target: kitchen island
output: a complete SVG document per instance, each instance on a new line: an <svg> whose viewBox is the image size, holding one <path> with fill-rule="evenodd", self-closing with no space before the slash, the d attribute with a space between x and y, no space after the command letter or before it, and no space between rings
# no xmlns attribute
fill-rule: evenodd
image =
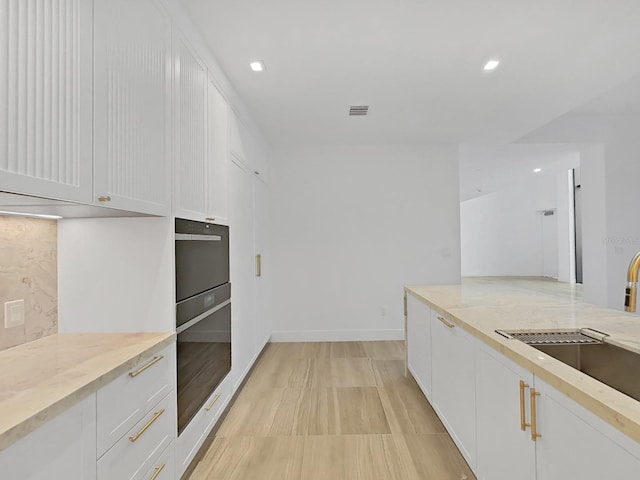
<svg viewBox="0 0 640 480"><path fill-rule="evenodd" d="M624 472L640 469L640 402L614 389L525 343L502 336L496 330L507 331L592 329L607 333L605 342L640 353L640 316L597 307L581 302L580 287L537 279L518 278L464 279L461 285L439 286L407 286L405 290L407 310L407 354L408 368L435 409L478 478L496 479L501 478L541 479L554 478L597 478L599 467L610 473L612 460ZM586 444L585 450L567 447L573 441ZM591 440L591 428L607 441ZM582 458L584 467L578 467L574 461ZM578 476L582 468L592 476Z"/></svg>

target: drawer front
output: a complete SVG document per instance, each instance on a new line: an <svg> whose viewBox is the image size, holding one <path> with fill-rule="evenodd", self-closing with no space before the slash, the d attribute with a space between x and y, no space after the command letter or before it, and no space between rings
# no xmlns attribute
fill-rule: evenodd
<svg viewBox="0 0 640 480"><path fill-rule="evenodd" d="M97 480L138 480L143 473L156 466L155 464L163 452L175 438L176 426L176 409L175 394L172 392L154 407L122 438L97 462Z"/></svg>
<svg viewBox="0 0 640 480"><path fill-rule="evenodd" d="M175 342L160 351L142 361L129 371L102 388L97 393L97 450L98 458L127 433L159 401L171 391L175 389Z"/></svg>
<svg viewBox="0 0 640 480"><path fill-rule="evenodd" d="M175 480L175 464L174 447L175 443L173 441L155 462L153 462L152 466L141 478L141 480Z"/></svg>
<svg viewBox="0 0 640 480"><path fill-rule="evenodd" d="M201 410L197 413L178 438L176 448L176 477L180 478L193 459L218 420L230 400L231 392L231 375L227 375L212 395L207 400Z"/></svg>

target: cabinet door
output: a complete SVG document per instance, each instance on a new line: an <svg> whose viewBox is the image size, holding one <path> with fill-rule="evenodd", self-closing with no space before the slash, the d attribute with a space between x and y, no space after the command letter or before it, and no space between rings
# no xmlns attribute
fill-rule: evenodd
<svg viewBox="0 0 640 480"><path fill-rule="evenodd" d="M256 341L255 281L254 244L254 224L253 175L232 161L230 175L230 189L231 193L230 212L230 273L232 288L232 370L235 390L246 374L256 353L257 348Z"/></svg>
<svg viewBox="0 0 640 480"><path fill-rule="evenodd" d="M412 295L407 294L407 352L408 368L411 373L425 395L429 400L431 397L432 376L431 371L431 327L430 323L431 309Z"/></svg>
<svg viewBox="0 0 640 480"><path fill-rule="evenodd" d="M95 55L94 59L95 109L95 193L95 201L108 206L153 214L166 215L170 213L170 172L172 148L172 76L171 19L156 0L95 0Z"/></svg>
<svg viewBox="0 0 640 480"><path fill-rule="evenodd" d="M640 470L640 448L638 444L610 426L566 396L536 377L535 386L540 395L536 398L538 430L541 436L536 442L536 458L537 480L560 480L573 479L590 480L638 478Z"/></svg>
<svg viewBox="0 0 640 480"><path fill-rule="evenodd" d="M180 34L176 32L174 45L175 65L175 129L174 202L174 215L178 217L202 221L207 217L207 179L206 175L207 151L207 102L208 74L205 66Z"/></svg>
<svg viewBox="0 0 640 480"><path fill-rule="evenodd" d="M268 190L266 184L254 178L254 217L255 247L254 251L256 264L255 273L256 292L257 346L260 350L268 341L272 332L272 326L270 314L270 270L269 227Z"/></svg>
<svg viewBox="0 0 640 480"><path fill-rule="evenodd" d="M475 470L476 448L475 384L475 365L474 342L471 336L445 316L433 310L431 324L432 344L432 404L470 467Z"/></svg>
<svg viewBox="0 0 640 480"><path fill-rule="evenodd" d="M81 0L63 0L55 2L28 2L24 0L0 0L0 120L0 190L90 203L92 195L92 2Z"/></svg>
<svg viewBox="0 0 640 480"><path fill-rule="evenodd" d="M208 148L207 177L209 181L207 187L207 203L206 216L214 218L216 223L228 224L228 182L229 178L228 151L228 105L225 99L213 83L208 81L208 123L207 127L208 135Z"/></svg>
<svg viewBox="0 0 640 480"><path fill-rule="evenodd" d="M55 417L39 428L0 453L0 477L4 479L29 480L49 480L53 479L76 480L96 480L96 398L94 393L66 411Z"/></svg>
<svg viewBox="0 0 640 480"><path fill-rule="evenodd" d="M525 426L525 432L521 428L521 414L524 414L525 423L530 424L529 395L529 388L533 386L533 375L507 359L503 356L484 347L479 347L477 351L476 384L477 446L477 468L478 480L535 480L535 444L531 438L530 426ZM523 411L521 411L521 394L520 381L525 382L522 387Z"/></svg>

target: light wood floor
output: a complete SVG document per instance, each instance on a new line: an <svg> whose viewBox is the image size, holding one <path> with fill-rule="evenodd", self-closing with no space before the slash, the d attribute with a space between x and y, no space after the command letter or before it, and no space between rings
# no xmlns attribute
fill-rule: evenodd
<svg viewBox="0 0 640 480"><path fill-rule="evenodd" d="M404 357L403 342L342 342L338 343L283 343L269 344L204 455L188 480L225 480L388 480L459 480L475 478L434 412L411 377L404 377Z"/></svg>

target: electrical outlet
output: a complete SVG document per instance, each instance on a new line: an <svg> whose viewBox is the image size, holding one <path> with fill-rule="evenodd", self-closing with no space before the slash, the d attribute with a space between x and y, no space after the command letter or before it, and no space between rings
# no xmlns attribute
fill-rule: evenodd
<svg viewBox="0 0 640 480"><path fill-rule="evenodd" d="M17 300L4 303L4 322L5 328L10 328L19 326L24 325L24 299Z"/></svg>

